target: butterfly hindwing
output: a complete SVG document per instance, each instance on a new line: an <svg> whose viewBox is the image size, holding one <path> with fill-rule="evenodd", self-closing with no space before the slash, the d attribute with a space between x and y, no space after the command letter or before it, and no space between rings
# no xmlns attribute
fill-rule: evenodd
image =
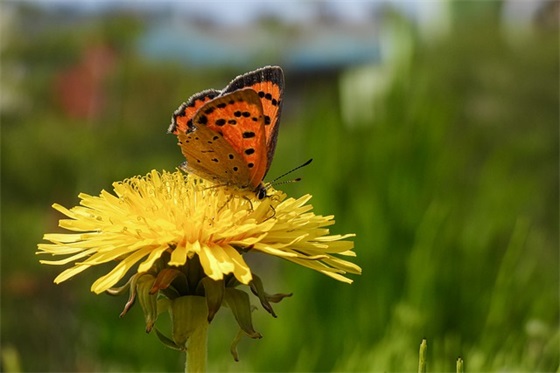
<svg viewBox="0 0 560 373"><path fill-rule="evenodd" d="M220 93L223 95L245 88L250 88L254 90L261 100L263 110L266 140L267 150L267 158L268 162L264 177L270 167L274 154L278 134L279 124L283 100L284 78L283 72L281 68L277 66L267 66L237 77Z"/></svg>
<svg viewBox="0 0 560 373"><path fill-rule="evenodd" d="M212 130L206 126L201 126L190 132L178 131L179 144L186 159L186 163L185 167L186 171L213 181L242 186L247 184L250 179L249 169L245 165L243 157L238 154L224 138L222 135ZM221 157L224 153L226 157Z"/></svg>
<svg viewBox="0 0 560 373"><path fill-rule="evenodd" d="M192 118L199 108L203 106L207 102L216 97L221 93L220 90L210 89L198 93L192 96L175 111L172 117L172 122L168 129L168 133L172 133L176 135L181 131L186 132L192 130Z"/></svg>
<svg viewBox="0 0 560 373"><path fill-rule="evenodd" d="M249 88L234 91L218 97L205 103L195 114L192 120L193 127L192 136L199 135L199 141L194 137L186 138L189 142L185 142L182 148L189 147L188 154L201 154L194 164L188 159L190 169L196 172L197 167L201 167L213 174L217 174L219 179L225 182L243 188L249 187L256 188L261 182L267 170L268 162L268 156L264 126L264 118L261 100L256 92Z"/></svg>

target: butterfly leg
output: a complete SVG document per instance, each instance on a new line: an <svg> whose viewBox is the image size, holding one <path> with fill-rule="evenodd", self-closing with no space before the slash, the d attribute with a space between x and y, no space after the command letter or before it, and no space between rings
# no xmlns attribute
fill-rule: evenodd
<svg viewBox="0 0 560 373"><path fill-rule="evenodd" d="M222 211L222 209L226 207L231 201L234 197L234 195L230 195L224 204L219 208L217 212L218 212L218 213Z"/></svg>
<svg viewBox="0 0 560 373"><path fill-rule="evenodd" d="M272 211L272 215L267 217L263 222L268 221L270 219L274 218L276 214L276 210L275 210L274 206L271 205L269 206Z"/></svg>
<svg viewBox="0 0 560 373"><path fill-rule="evenodd" d="M253 204L251 200L251 199L246 196L243 196L244 199L249 202L250 206L250 211L253 212L254 210Z"/></svg>

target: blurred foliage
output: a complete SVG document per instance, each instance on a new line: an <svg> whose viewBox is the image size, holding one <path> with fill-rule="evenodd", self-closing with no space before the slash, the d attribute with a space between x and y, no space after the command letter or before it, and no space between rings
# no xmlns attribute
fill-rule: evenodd
<svg viewBox="0 0 560 373"><path fill-rule="evenodd" d="M308 79L287 71L285 110L271 178L313 157L314 163L302 171L304 182L281 187L294 196L311 192L317 214L335 214L337 221L332 233L356 232L356 250L363 273L351 287L297 266L260 257L250 258L272 292L294 291L294 296L276 307L277 320L257 311L255 326L265 337L259 341L246 340L240 345L241 363L234 363L227 351L236 331L225 312L210 327L210 369L225 371L415 371L419 341L428 338L428 371L453 371L458 355L465 360L465 371L557 371L559 365L558 148L559 57L558 30L542 30L520 45L509 44L493 17L457 23L443 40L431 43L416 42L416 48L384 96L371 101L379 113L373 121L350 127L342 125L337 75L333 73ZM2 212L2 346L18 353L23 371L181 371L184 357L162 346L154 335L145 335L140 309L118 318L126 299L92 295L88 286L108 268L93 269L57 287L51 282L61 268L40 266L34 253L43 233L55 231L59 215L48 207L54 202L73 207L80 192L96 194L118 180L154 169L173 169L183 160L174 138L165 134L172 111L191 94L210 87L220 88L241 71L186 69L180 66L146 61L135 53L134 42L144 26L139 18L126 13L93 22L33 13L36 21L30 29L24 19L37 10L24 8L1 55L3 67L16 66L22 78L2 91L21 97L20 104L2 111ZM103 81L104 105L98 116L70 118L61 107L53 88L57 75L77 62L91 44L103 44L115 51L117 63ZM60 23L55 32L48 24Z"/></svg>

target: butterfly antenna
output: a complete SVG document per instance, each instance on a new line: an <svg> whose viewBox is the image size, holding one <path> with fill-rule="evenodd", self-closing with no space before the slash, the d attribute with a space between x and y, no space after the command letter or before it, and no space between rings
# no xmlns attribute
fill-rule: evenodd
<svg viewBox="0 0 560 373"><path fill-rule="evenodd" d="M308 165L312 162L313 159L309 159L309 160L302 164L279 176L274 179L268 183L267 184L266 189L270 188L273 185L278 185L290 183L294 182L298 182L302 179L300 178L296 178L296 179L279 182L276 182L280 179L299 169L304 167Z"/></svg>

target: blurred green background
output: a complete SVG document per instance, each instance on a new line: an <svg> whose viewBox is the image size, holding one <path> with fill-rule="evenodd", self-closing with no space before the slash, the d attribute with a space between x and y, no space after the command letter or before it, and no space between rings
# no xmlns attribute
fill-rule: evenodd
<svg viewBox="0 0 560 373"><path fill-rule="evenodd" d="M57 231L58 214L50 206L54 201L70 208L78 203L77 193L97 194L118 180L156 170L172 170L183 161L174 137L165 133L173 111L193 93L209 88L222 88L237 75L270 63L283 66L286 76L284 109L276 156L268 176L269 180L313 157L314 163L298 172L304 181L280 187L294 197L310 192L316 213L337 216L332 234L356 233L355 250L363 273L349 286L320 274L274 258L257 257L254 265L270 292L294 292L294 296L276 306L277 320L261 311L255 313L255 328L265 336L262 340L243 340L239 347L241 362L233 362L228 349L237 329L229 313L221 311L210 328L209 370L219 371L414 371L421 338L428 339L428 371L452 371L460 355L468 371L558 371L560 362L559 307L559 48L558 31L559 1L517 1L401 3L273 2L262 6L255 2L235 2L235 13L224 3L122 3L0 2L1 52L1 349L2 371L182 371L184 356L161 345L154 334L147 335L139 306L119 320L126 299L91 294L89 285L111 267L94 268L59 286L51 282L63 268L40 265L34 252L44 233ZM238 22L225 22L238 14Z"/></svg>

